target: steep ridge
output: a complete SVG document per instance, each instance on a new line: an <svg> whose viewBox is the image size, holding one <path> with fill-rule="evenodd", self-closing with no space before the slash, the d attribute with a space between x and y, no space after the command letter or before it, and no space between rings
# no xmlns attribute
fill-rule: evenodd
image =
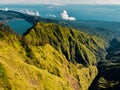
<svg viewBox="0 0 120 90"><path fill-rule="evenodd" d="M104 42L100 39L94 36L92 37L87 34L86 33L70 29L53 24L49 23L49 24L38 23L26 33L22 37L15 34L9 27L2 24L0 26L0 90L87 90L96 76L98 72L96 66L93 64L96 64L96 54L98 49L104 50ZM78 59L79 55L81 57Z"/></svg>
<svg viewBox="0 0 120 90"><path fill-rule="evenodd" d="M61 53L65 55L68 60L73 62L74 63L82 63L84 65L92 65L96 64L96 56L98 52L98 51L102 50L104 55L104 47L105 43L102 39L98 38L95 36L91 36L81 31L67 28L63 27L60 26L52 23L47 24L41 23L37 23L36 25L24 34L25 39L27 43L37 46L46 44L50 44L52 46ZM100 55L98 56L100 57ZM100 59L102 58L98 58Z"/></svg>

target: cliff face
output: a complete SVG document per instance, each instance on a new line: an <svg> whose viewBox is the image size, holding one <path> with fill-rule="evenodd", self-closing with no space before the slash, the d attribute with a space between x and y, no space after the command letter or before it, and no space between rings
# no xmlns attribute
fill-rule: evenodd
<svg viewBox="0 0 120 90"><path fill-rule="evenodd" d="M96 66L93 64L96 64L96 60L97 50L104 49L104 42L100 39L94 36L92 37L85 33L75 30L70 29L56 25L52 24L48 24L38 23L35 26L25 33L22 37L17 35L11 31L9 27L2 24L0 27L0 89L7 90L60 90L87 90L92 82L96 76L98 72Z"/></svg>
<svg viewBox="0 0 120 90"><path fill-rule="evenodd" d="M119 90L120 88L120 76L119 78L120 74L120 55L119 57L120 53L120 43L119 39L115 39L117 38L113 39L110 43L110 46L107 50L108 53L106 57L106 60L100 61L98 64L98 70L99 72L96 78L92 84L90 88L90 90Z"/></svg>

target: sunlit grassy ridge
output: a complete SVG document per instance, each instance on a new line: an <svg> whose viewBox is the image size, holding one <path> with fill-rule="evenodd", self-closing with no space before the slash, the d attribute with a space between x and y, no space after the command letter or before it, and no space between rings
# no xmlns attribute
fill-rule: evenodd
<svg viewBox="0 0 120 90"><path fill-rule="evenodd" d="M91 37L85 33L79 31L73 30L56 25L52 24L44 24L38 23L35 27L26 33L24 37L22 37L18 36L11 31L7 26L1 25L0 28L0 90L87 90L93 80L97 74L97 70L96 66L92 65L96 62L96 58L95 54L98 49L102 49L104 44L99 38L95 37ZM88 67L86 67L85 68L86 62ZM102 42L98 42L99 39ZM92 43L94 42L95 44ZM77 57L76 55L77 52ZM68 61L73 61L71 62Z"/></svg>
<svg viewBox="0 0 120 90"><path fill-rule="evenodd" d="M95 64L96 62L96 54L99 49L103 49L105 44L102 39L95 37L97 36L90 36L87 34L81 31L67 28L56 25L52 23L47 24L41 23L37 23L36 25L24 34L25 36L26 42L33 45L37 46L40 45L44 45L48 43L61 53L62 53L66 56L67 60L72 61L74 63L81 63L85 65L91 64Z"/></svg>

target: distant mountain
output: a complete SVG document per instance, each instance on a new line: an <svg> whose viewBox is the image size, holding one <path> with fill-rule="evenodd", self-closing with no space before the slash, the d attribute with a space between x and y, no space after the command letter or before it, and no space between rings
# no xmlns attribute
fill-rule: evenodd
<svg viewBox="0 0 120 90"><path fill-rule="evenodd" d="M37 16L29 15L30 14L25 14L20 12L14 11L9 10L7 11L0 10L0 20L2 21L15 20L19 19L23 19L29 22L34 24L39 21L40 23L40 21L45 22L55 22L55 20L47 19Z"/></svg>
<svg viewBox="0 0 120 90"><path fill-rule="evenodd" d="M91 35L96 35L109 42L110 41L115 38L119 38L120 40L120 33L119 35L120 31L120 22L112 22L98 21L86 20L82 20L80 21L70 22L66 22L69 23L65 25L72 28L75 28L83 31Z"/></svg>

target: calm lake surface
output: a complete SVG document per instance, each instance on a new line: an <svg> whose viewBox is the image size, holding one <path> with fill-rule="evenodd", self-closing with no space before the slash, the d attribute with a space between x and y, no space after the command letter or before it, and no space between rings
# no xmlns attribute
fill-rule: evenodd
<svg viewBox="0 0 120 90"><path fill-rule="evenodd" d="M32 28L32 24L28 22L25 20L11 20L10 22L9 20L7 24L14 30L20 34L22 34L26 32L26 30L28 30L31 26Z"/></svg>

